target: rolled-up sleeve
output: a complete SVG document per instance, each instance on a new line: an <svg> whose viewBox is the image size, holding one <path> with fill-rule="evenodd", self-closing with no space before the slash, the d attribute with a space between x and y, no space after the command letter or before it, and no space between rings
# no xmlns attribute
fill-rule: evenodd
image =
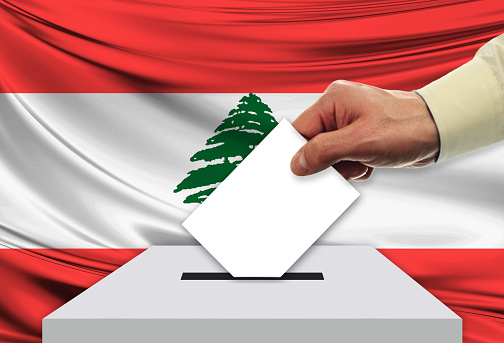
<svg viewBox="0 0 504 343"><path fill-rule="evenodd" d="M439 79L416 91L422 96L430 110L439 131L441 145L439 157L437 161L440 162L485 146L495 143L504 139L504 34L495 38L483 46L476 54L472 60Z"/></svg>

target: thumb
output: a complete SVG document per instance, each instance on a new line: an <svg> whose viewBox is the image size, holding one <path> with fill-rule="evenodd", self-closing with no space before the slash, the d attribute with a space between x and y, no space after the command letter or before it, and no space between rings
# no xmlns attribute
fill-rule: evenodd
<svg viewBox="0 0 504 343"><path fill-rule="evenodd" d="M291 161L291 169L293 173L300 176L313 174L323 170L343 160L355 160L356 151L355 150L356 145L353 136L354 130L351 124L341 129L329 132L320 133L306 143L296 154Z"/></svg>

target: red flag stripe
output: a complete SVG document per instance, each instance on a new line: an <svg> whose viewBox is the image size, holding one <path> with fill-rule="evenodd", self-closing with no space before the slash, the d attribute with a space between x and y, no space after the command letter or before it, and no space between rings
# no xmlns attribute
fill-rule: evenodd
<svg viewBox="0 0 504 343"><path fill-rule="evenodd" d="M75 249L59 250L37 249L32 250L10 249L1 249L0 254L1 295L0 300L0 342L41 342L41 319L143 251L142 249ZM502 267L504 263L504 249L379 249L379 251L460 316L463 320L464 343L500 343L504 334L504 273Z"/></svg>
<svg viewBox="0 0 504 343"><path fill-rule="evenodd" d="M481 45L504 31L504 2L500 0L462 1L443 0L427 1L373 1L257 2L224 0L211 2L158 0L149 2L132 1L70 0L29 1L12 0L0 2L0 22L0 92L297 92L322 92L332 80L349 79L387 88L408 89L419 88L469 60Z"/></svg>

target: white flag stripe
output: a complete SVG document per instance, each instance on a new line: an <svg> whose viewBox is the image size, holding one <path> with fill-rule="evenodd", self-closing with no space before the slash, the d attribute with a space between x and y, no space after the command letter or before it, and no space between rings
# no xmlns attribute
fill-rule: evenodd
<svg viewBox="0 0 504 343"><path fill-rule="evenodd" d="M8 246L26 248L142 248L155 244L196 244L195 240L180 225L198 205L182 203L188 192L173 193L173 188L198 164L188 161L192 154L203 148L207 139L244 94L204 93L190 94L0 94L0 241ZM368 244L382 248L481 248L504 247L504 222L502 205L504 201L504 147L502 143L456 159L420 170L397 169L377 171L370 181L354 184L362 196L319 240L318 244ZM319 94L275 94L257 94L269 105L278 121L285 118L291 121L318 98Z"/></svg>

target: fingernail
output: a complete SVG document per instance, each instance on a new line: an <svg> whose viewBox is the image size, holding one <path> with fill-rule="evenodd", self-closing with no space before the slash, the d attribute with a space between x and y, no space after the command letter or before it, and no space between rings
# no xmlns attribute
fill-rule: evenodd
<svg viewBox="0 0 504 343"><path fill-rule="evenodd" d="M299 152L294 156L293 160L292 167L293 172L298 175L305 175L308 171L308 166L305 159L304 152Z"/></svg>
<svg viewBox="0 0 504 343"><path fill-rule="evenodd" d="M365 175L367 171L366 169L365 171L359 170L354 170L351 174L349 178L352 179L356 179Z"/></svg>

